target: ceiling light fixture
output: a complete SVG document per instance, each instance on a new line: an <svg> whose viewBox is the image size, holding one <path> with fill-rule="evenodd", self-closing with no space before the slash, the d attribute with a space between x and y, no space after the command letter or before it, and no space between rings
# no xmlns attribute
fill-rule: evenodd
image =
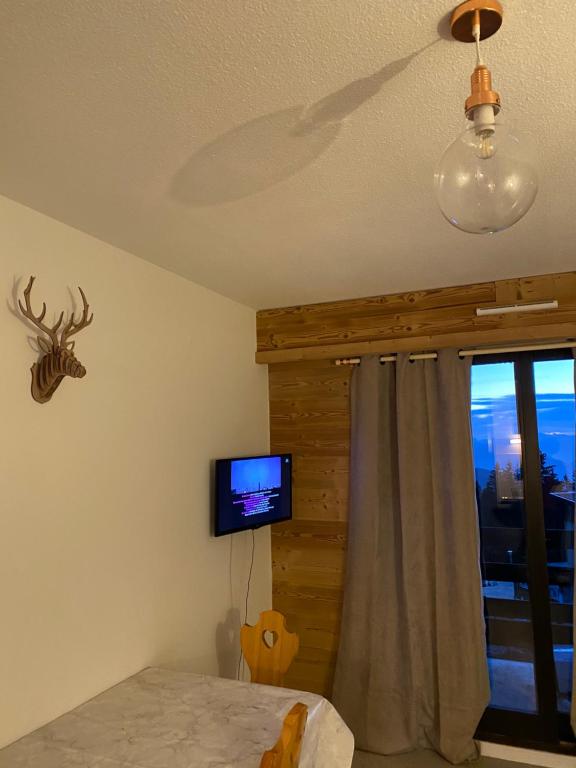
<svg viewBox="0 0 576 768"><path fill-rule="evenodd" d="M465 103L465 113L470 125L448 148L441 159L435 175L435 190L438 203L445 218L454 226L466 232L480 234L489 234L509 228L525 215L534 202L538 186L537 175L530 150L500 121L501 100L499 94L493 90L491 72L483 62L480 51L480 41L495 34L501 26L503 10L499 0L467 0L453 11L451 19L451 35L458 41L476 44L477 64L471 77L471 93Z"/></svg>

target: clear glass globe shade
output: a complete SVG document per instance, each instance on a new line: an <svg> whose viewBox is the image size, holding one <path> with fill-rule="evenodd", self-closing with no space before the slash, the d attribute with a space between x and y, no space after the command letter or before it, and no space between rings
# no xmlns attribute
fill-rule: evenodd
<svg viewBox="0 0 576 768"><path fill-rule="evenodd" d="M481 234L493 233L506 229L514 224L526 214L534 202L538 187L538 182L532 147L511 134L505 125L497 120L493 134L478 134L473 123L449 146L440 161L435 174L435 191L438 203L445 218L456 227L466 232Z"/></svg>

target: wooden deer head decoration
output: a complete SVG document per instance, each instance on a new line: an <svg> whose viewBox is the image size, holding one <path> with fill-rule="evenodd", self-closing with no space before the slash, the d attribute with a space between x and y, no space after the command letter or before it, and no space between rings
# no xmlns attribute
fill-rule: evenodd
<svg viewBox="0 0 576 768"><path fill-rule="evenodd" d="M93 319L93 313L88 318L89 306L83 291L79 288L83 303L82 315L77 322L73 313L57 335L64 318L64 312L61 313L56 323L51 327L47 326L43 321L46 314L46 303L38 316L34 315L30 302L30 294L35 279L32 275L24 292L25 308L19 300L19 306L23 315L46 335L37 337L37 342L43 354L40 360L32 365L31 372L32 376L31 391L32 396L38 403L44 403L49 401L65 376L69 376L73 378L81 378L85 376L86 370L74 355L74 341L69 341L70 337L89 325Z"/></svg>

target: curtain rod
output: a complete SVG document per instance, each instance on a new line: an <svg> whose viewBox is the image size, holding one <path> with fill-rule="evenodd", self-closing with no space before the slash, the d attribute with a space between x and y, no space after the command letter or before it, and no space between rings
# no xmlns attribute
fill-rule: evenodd
<svg viewBox="0 0 576 768"><path fill-rule="evenodd" d="M462 349L458 351L461 358L485 355L544 350L550 350L576 347L576 340L546 344L521 345L505 347L487 347L472 349ZM427 353L414 353L409 355L409 361L435 359L439 356L437 352L429 352ZM334 361L336 365L359 365L361 362L361 357L352 357L350 358L339 358ZM396 354L381 355L379 359L381 363L388 362L395 362L397 358Z"/></svg>

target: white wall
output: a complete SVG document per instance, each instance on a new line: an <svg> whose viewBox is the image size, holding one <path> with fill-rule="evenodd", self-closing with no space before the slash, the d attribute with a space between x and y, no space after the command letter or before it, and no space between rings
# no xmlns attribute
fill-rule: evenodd
<svg viewBox="0 0 576 768"><path fill-rule="evenodd" d="M237 658L237 627L247 578L250 533L218 539L210 537L210 460L215 457L265 452L268 448L267 381L265 368L254 365L255 312L6 199L0 197L0 274L4 297L0 302L1 351L0 377L0 745L4 745L148 665L156 664L233 676ZM31 297L37 309L46 299L49 316L73 303L69 289L81 284L96 315L92 326L77 335L76 355L88 370L84 380L65 380L50 402L41 406L30 398L30 367L37 357L28 340L32 333L13 312L15 294L23 290L31 273L38 277ZM249 620L271 604L269 530L256 533L257 548Z"/></svg>

